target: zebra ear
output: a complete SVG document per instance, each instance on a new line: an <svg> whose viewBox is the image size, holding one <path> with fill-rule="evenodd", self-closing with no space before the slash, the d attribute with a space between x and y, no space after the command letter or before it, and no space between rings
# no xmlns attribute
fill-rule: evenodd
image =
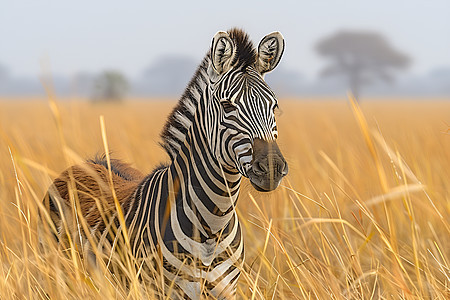
<svg viewBox="0 0 450 300"><path fill-rule="evenodd" d="M256 64L257 68L261 74L272 71L278 64L284 51L285 44L283 36L280 32L272 32L264 37L259 44L258 49L258 56Z"/></svg>
<svg viewBox="0 0 450 300"><path fill-rule="evenodd" d="M229 70L231 66L234 59L235 53L235 48L234 43L230 37L225 31L220 31L215 34L212 41L211 52L211 57L212 65L215 71L220 75Z"/></svg>

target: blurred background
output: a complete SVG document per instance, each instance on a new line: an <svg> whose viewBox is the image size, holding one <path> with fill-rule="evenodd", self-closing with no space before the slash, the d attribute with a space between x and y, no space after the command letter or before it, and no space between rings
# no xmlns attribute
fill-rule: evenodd
<svg viewBox="0 0 450 300"><path fill-rule="evenodd" d="M248 32L256 45L266 33L278 30L285 36L286 51L278 68L265 78L279 96L298 98L319 97L344 97L349 88L360 97L450 98L450 0L419 1L415 0L403 1L382 0L369 2L352 0L342 1L229 1L212 5L210 1L134 1L125 3L121 1L84 1L62 2L42 0L38 1L0 1L0 97L7 99L34 96L46 96L40 78L50 73L58 98L119 99L127 97L164 98L173 99L180 95L206 52L216 31L240 26Z"/></svg>

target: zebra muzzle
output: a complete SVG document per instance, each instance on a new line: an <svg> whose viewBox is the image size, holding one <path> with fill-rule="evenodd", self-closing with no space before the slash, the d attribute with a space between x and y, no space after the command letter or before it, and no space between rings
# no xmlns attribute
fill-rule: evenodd
<svg viewBox="0 0 450 300"><path fill-rule="evenodd" d="M266 141L258 138L253 141L253 156L251 164L251 168L247 171L248 177L251 183L256 190L263 192L272 191L278 187L283 177L288 174L288 165L275 141Z"/></svg>

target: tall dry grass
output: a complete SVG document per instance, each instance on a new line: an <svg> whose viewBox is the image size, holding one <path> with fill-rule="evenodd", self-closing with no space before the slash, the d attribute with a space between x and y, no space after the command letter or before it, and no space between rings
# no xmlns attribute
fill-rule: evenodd
<svg viewBox="0 0 450 300"><path fill-rule="evenodd" d="M289 163L290 173L275 192L268 194L257 193L245 179L237 210L244 229L246 252L246 263L238 285L238 298L248 299L450 299L449 261L450 247L449 221L450 201L450 101L400 101L395 99L363 102L360 108L347 99L338 100L296 101L281 99L280 105L282 112L278 117L279 145ZM130 100L122 104L94 104L77 101L50 102L38 99L14 101L0 100L0 299L139 299L153 294L150 288L136 285L126 288L118 283L118 279L104 268L92 269L79 255L77 248L64 252L54 245L42 250L36 236L41 200L53 178L67 167L104 150L99 118L104 115L108 145L114 156L132 163L143 172L148 172L159 162L168 160L165 154L157 145L159 133L174 102Z"/></svg>

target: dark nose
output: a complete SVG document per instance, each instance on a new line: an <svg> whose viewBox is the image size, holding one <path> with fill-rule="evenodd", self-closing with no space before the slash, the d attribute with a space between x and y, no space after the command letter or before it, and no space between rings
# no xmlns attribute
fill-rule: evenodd
<svg viewBox="0 0 450 300"><path fill-rule="evenodd" d="M276 188L279 184L282 178L288 174L288 166L275 141L265 141L261 139L255 139L253 145L253 154L252 167L249 173L249 178L252 184L257 190L264 191L270 191Z"/></svg>
<svg viewBox="0 0 450 300"><path fill-rule="evenodd" d="M275 177L279 176L284 177L288 172L288 166L286 162L282 156L270 154L266 157L259 157L253 161L252 167L255 174L259 176L267 175Z"/></svg>

